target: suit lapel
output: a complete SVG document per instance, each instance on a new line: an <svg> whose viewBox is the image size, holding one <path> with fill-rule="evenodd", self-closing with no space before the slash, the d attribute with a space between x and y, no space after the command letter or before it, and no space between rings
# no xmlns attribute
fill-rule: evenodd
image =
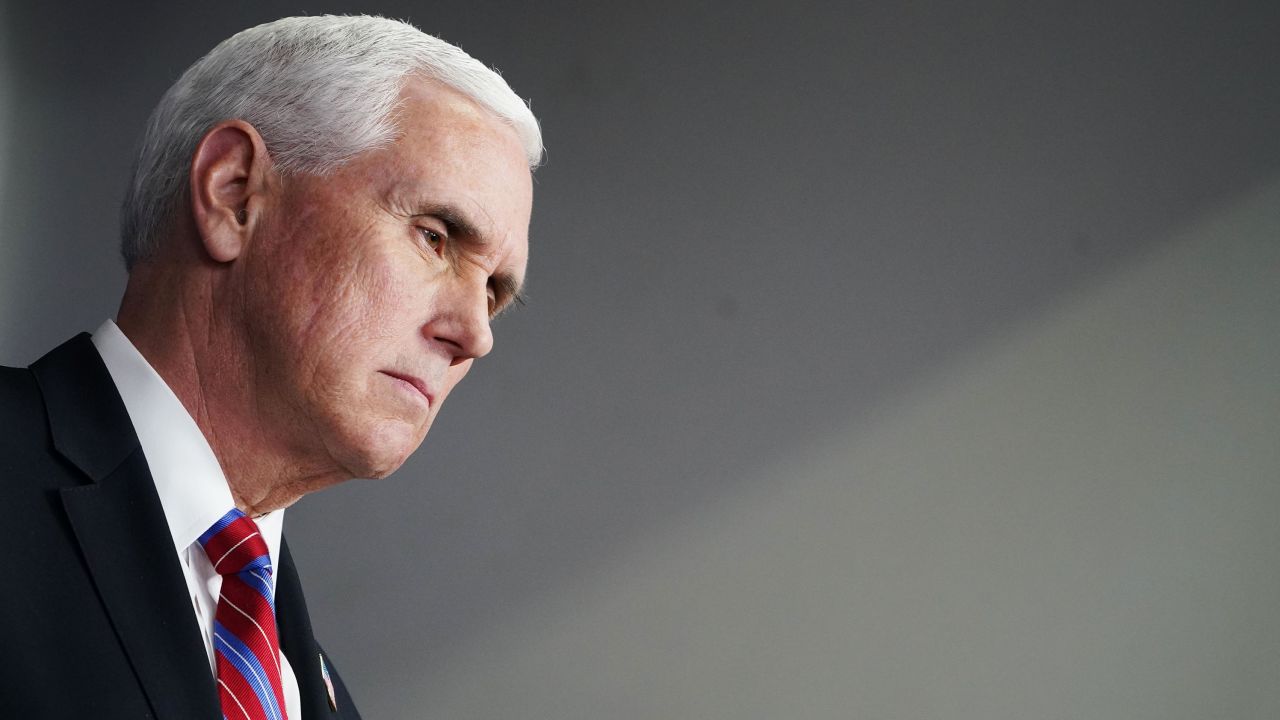
<svg viewBox="0 0 1280 720"><path fill-rule="evenodd" d="M101 600L157 719L218 718L219 704L207 659L160 501L140 446L119 395L87 334L80 334L31 366L44 396L55 450L86 474L91 483L61 491L62 501Z"/></svg>
<svg viewBox="0 0 1280 720"><path fill-rule="evenodd" d="M308 719L330 717L335 708L331 707L327 688L321 670L321 651L314 637L307 609L295 567L286 543L282 539L279 566L277 570L276 613L282 651L288 659L298 683L303 717Z"/></svg>

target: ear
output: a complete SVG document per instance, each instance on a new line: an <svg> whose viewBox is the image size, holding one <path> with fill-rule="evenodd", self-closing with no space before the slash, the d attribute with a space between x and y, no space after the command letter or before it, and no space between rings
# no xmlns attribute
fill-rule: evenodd
<svg viewBox="0 0 1280 720"><path fill-rule="evenodd" d="M251 235L256 220L263 207L272 166L264 142L254 126L241 120L226 120L212 127L199 142L193 154L190 175L190 193L192 217L205 253L216 262L229 262L239 257Z"/></svg>

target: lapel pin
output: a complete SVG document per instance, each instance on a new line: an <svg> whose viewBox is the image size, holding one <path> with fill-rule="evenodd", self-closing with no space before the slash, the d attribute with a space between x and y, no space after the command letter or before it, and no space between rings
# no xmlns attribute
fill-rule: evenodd
<svg viewBox="0 0 1280 720"><path fill-rule="evenodd" d="M321 675L327 691L329 705L333 711L337 711L336 697L334 687L322 653L319 656Z"/></svg>

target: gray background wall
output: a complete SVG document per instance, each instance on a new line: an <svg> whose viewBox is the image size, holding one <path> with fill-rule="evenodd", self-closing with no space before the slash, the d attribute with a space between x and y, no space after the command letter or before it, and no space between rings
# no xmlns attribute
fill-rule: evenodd
<svg viewBox="0 0 1280 720"><path fill-rule="evenodd" d="M298 503L287 521L320 635L370 718L1271 718L1280 716L1280 482L1280 338L1280 43L1280 5L1268 2L794 3L253 3L113 5L85 2L0 4L0 359L17 365L112 314L125 279L116 259L116 210L135 141L151 105L184 67L232 31L289 13L367 10L409 19L499 67L543 120L550 153L537 178L530 307L499 322L497 351L474 370L417 456L390 480L349 483Z"/></svg>

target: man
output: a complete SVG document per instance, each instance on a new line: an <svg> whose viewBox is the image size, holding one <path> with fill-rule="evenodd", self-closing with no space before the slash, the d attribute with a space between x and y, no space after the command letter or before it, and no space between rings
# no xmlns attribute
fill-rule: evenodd
<svg viewBox="0 0 1280 720"><path fill-rule="evenodd" d="M528 108L497 75L456 48L394 20L366 17L288 18L238 33L197 62L167 92L150 119L123 211L123 251L130 277L116 322L70 340L26 369L0 369L0 506L5 510L6 586L0 604L6 627L0 654L0 717L305 718L358 717L346 689L315 641L281 528L284 509L304 495L345 479L389 475L417 448L451 389L492 346L489 320L517 300L526 265L532 170L542 154L539 128Z"/></svg>

